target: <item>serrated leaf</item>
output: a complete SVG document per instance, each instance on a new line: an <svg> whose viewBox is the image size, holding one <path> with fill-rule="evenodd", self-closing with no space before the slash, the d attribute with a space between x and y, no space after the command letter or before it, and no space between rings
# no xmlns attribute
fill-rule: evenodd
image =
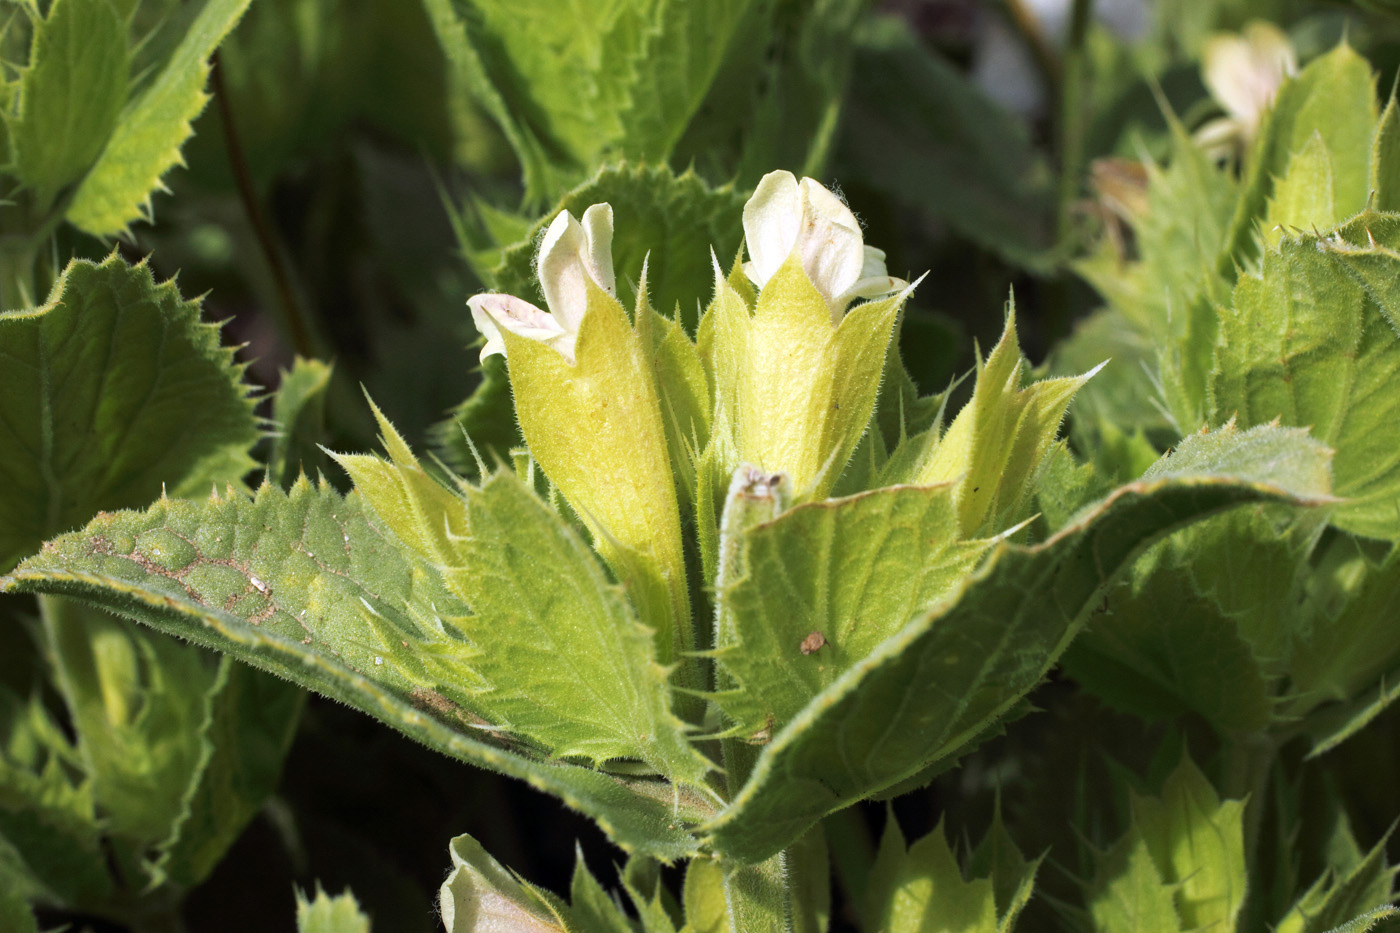
<svg viewBox="0 0 1400 933"><path fill-rule="evenodd" d="M104 830L122 846L140 854L174 838L187 812L187 799L213 751L205 736L219 682L219 664L213 657L101 611L64 600L50 600L45 607L47 625L52 629L55 678L66 703L77 738L77 751L96 803L104 815Z"/></svg>
<svg viewBox="0 0 1400 933"><path fill-rule="evenodd" d="M1045 380L1022 387L1024 364L1016 334L1014 309L1010 308L1001 339L984 363L979 360L973 397L944 432L938 425L925 437L908 440L910 457L897 449L881 481L922 485L952 483L958 516L958 532L964 538L1001 532L1020 521L1034 490L1034 480L1057 435L1060 423L1075 393L1097 370L1081 376Z"/></svg>
<svg viewBox="0 0 1400 933"><path fill-rule="evenodd" d="M1387 677L1400 660L1400 635L1391 621L1400 605L1400 556L1392 552L1379 559L1349 539L1337 540L1318 564L1310 596L1316 609L1308 626L1297 633L1298 649L1290 669L1292 694L1287 711L1300 716L1328 701L1342 701L1345 711L1344 720L1331 728L1339 739L1348 734L1347 721L1360 726L1392 699L1395 683L1386 684ZM1380 678L1378 692L1356 709L1349 705ZM1323 709L1315 726L1323 728L1334 712Z"/></svg>
<svg viewBox="0 0 1400 933"><path fill-rule="evenodd" d="M1164 784L1160 797L1143 797L1130 792L1134 832L1140 835L1164 882L1173 886L1183 929L1234 930L1244 901L1247 884L1244 835L1244 800L1221 800L1212 786L1187 755L1183 755L1181 762Z"/></svg>
<svg viewBox="0 0 1400 933"><path fill-rule="evenodd" d="M0 588L78 596L248 662L355 707L449 756L527 780L598 820L618 844L668 859L689 855L699 846L685 827L705 817L710 804L660 781L618 778L573 765L548 760L482 721L469 685L437 676L441 659L461 652L464 642L447 620L462 619L467 611L426 564L412 560L406 548L370 523L358 499L302 482L286 494L265 486L254 500L236 494L202 503L175 500L159 503L148 512L101 515L82 532L61 537L2 581Z"/></svg>
<svg viewBox="0 0 1400 933"><path fill-rule="evenodd" d="M960 542L951 486L892 487L840 500L828 500L799 506L745 533L735 546L741 549L742 573L717 594L721 613L731 615L736 641L718 652L719 663L736 681L738 689L715 698L743 736L776 731L878 645L955 588L989 546L985 541Z"/></svg>
<svg viewBox="0 0 1400 933"><path fill-rule="evenodd" d="M614 899L609 896L588 869L584 861L582 851L576 851L575 868L571 884L568 917L571 927L591 933L634 933L625 913Z"/></svg>
<svg viewBox="0 0 1400 933"><path fill-rule="evenodd" d="M272 420L276 426L272 449L268 458L268 474L284 486L290 485L300 473L313 474L320 458L317 446L323 439L325 428L325 409L326 395L332 374L332 366L319 360L296 357L290 370L281 370L279 387L273 401Z"/></svg>
<svg viewBox="0 0 1400 933"><path fill-rule="evenodd" d="M537 742L553 754L602 762L615 758L638 758L675 780L698 785L710 764L685 740L682 723L670 711L667 672L657 663L652 636L584 540L510 473L495 473L479 487L466 487L456 494L427 476L381 416L392 463L363 455L337 458L355 480L356 490L397 538L442 575L445 587L471 610L452 621L466 644L442 660L441 677L457 676L487 718Z"/></svg>
<svg viewBox="0 0 1400 933"><path fill-rule="evenodd" d="M240 475L255 465L247 452L260 436L240 367L233 363L233 351L219 346L219 327L201 323L198 303L183 301L173 281L157 285L146 265L131 267L114 254L101 264L71 261L41 308L0 313L0 447L8 452L0 461L0 569L5 569L44 540L90 518L98 510L144 505L166 489L177 495L205 493L212 481Z"/></svg>
<svg viewBox="0 0 1400 933"><path fill-rule="evenodd" d="M1385 909L1391 904L1395 875L1400 868L1388 865L1385 851L1389 833L1363 857L1356 859L1355 864L1332 864L1306 893L1302 895L1276 927L1278 933L1322 933L1326 931L1351 929L1366 930L1369 926L1353 926L1353 918L1368 917L1379 919L1375 908ZM1347 836L1345 841L1356 846L1343 819L1338 829Z"/></svg>
<svg viewBox="0 0 1400 933"><path fill-rule="evenodd" d="M461 83L471 90L501 127L524 167L527 196L543 200L559 195L558 182L580 177L609 155L665 163L709 91L741 26L750 21L750 12L770 8L761 0L727 0L703 4L638 0L618 0L596 7L562 7L547 0L434 0L427 8Z"/></svg>
<svg viewBox="0 0 1400 933"><path fill-rule="evenodd" d="M296 920L298 933L370 933L370 920L361 910L352 892L348 889L335 896L330 896L323 890L318 881L313 899L308 900L302 891L296 890Z"/></svg>
<svg viewBox="0 0 1400 933"><path fill-rule="evenodd" d="M70 766L77 756L58 723L54 721L37 696L25 703L7 689L0 688L0 819L0 890L18 891L22 896L62 904L89 903L107 897L113 888L106 855L100 844L101 830L90 783L73 776Z"/></svg>
<svg viewBox="0 0 1400 933"><path fill-rule="evenodd" d="M1033 893L1035 878L1040 864L1044 859L1044 854L1032 861L1025 859L1008 832L1003 821L1001 801L998 795L994 812L992 825L981 841L968 857L966 869L970 877L988 877L992 881L998 918L997 933L1009 933Z"/></svg>
<svg viewBox="0 0 1400 933"><path fill-rule="evenodd" d="M1307 573L1306 558L1314 542L1316 519L1302 519L1288 511L1244 510L1204 521L1155 546L1133 568L1127 585L1108 592L1087 629L1066 654L1065 665L1085 687L1118 708L1152 719L1194 710L1223 732L1256 730L1269 723L1274 714L1273 686L1292 652ZM1144 473L1143 479L1163 478L1182 473L1253 479L1289 489L1304 497L1326 501L1330 487L1330 451L1301 429L1263 425L1242 432L1229 425L1218 431L1191 435Z"/></svg>
<svg viewBox="0 0 1400 933"><path fill-rule="evenodd" d="M80 178L96 160L113 131L126 97L128 59L126 25L108 0L56 0L43 20L35 24L29 64L20 78L17 112L7 121L14 175L25 185L33 188L41 212L47 210L62 189Z"/></svg>
<svg viewBox="0 0 1400 933"><path fill-rule="evenodd" d="M1131 831L1100 859L1096 869L1096 876L1087 896L1089 909L1096 933L1179 933L1190 928L1183 925L1174 902L1174 886L1164 881L1145 842L1138 833Z"/></svg>
<svg viewBox="0 0 1400 933"><path fill-rule="evenodd" d="M1337 927L1328 933L1367 933L1377 927L1382 920L1400 915L1400 910L1390 907L1381 907L1355 918Z"/></svg>
<svg viewBox="0 0 1400 933"><path fill-rule="evenodd" d="M534 265L540 235L561 209L579 216L592 204L608 202L614 209L613 260L625 302L632 305L645 261L647 296L661 315L677 317L693 332L701 304L708 301L713 282L710 250L725 261L737 255L742 238L741 216L745 196L731 185L712 188L691 170L678 175L666 167L625 163L600 169L592 178L567 193L517 241L505 245L489 264L478 263L478 270L493 289L541 303Z"/></svg>
<svg viewBox="0 0 1400 933"><path fill-rule="evenodd" d="M187 813L178 825L175 837L163 842L157 868L175 884L191 887L206 879L279 785L284 759L295 736L305 695L299 687L226 657L219 664L220 675L214 689L211 721L206 733L213 750L187 797Z"/></svg>
<svg viewBox="0 0 1400 933"><path fill-rule="evenodd" d="M1302 151L1316 132L1332 159L1332 202L1338 216L1349 216L1365 207L1369 191L1369 160L1378 112L1373 74L1367 61L1343 41L1332 51L1314 60L1295 78L1283 83L1273 106L1261 123L1259 134L1248 158L1244 183L1219 265L1222 275L1258 256L1256 225L1277 178L1284 177L1294 153Z"/></svg>
<svg viewBox="0 0 1400 933"><path fill-rule="evenodd" d="M1339 219L1334 201L1332 158L1320 133L1314 133L1300 150L1293 154L1288 163L1286 173L1275 184L1263 221L1263 235L1267 246L1276 248L1286 228L1321 229L1331 228Z"/></svg>
<svg viewBox="0 0 1400 933"><path fill-rule="evenodd" d="M986 877L964 879L962 870L947 841L942 821L928 834L906 849L892 818L887 821L886 835L891 841L882 840L876 867L871 874L880 878L880 884L871 884L865 917L868 928L893 933L923 933L927 931L956 931L960 933L998 933L997 914L992 881Z"/></svg>
<svg viewBox="0 0 1400 933"><path fill-rule="evenodd" d="M560 933L569 928L567 920L552 900L530 885L516 878L485 851L476 840L465 834L451 840L450 847L453 869L440 888L439 909L447 933L473 933L484 930L500 930L515 933Z"/></svg>
<svg viewBox="0 0 1400 933"><path fill-rule="evenodd" d="M1373 195L1370 206L1377 211L1390 212L1400 210L1400 109L1397 105L1396 98L1392 96L1382 113L1377 124L1371 152L1370 171L1370 185Z"/></svg>
<svg viewBox="0 0 1400 933"><path fill-rule="evenodd" d="M96 163L80 184L67 211L67 220L94 236L113 236L123 233L133 221L150 218L149 198L161 185L161 179L169 169L181 163L180 148L192 133L191 121L202 111L208 99L204 89L209 72L208 59L242 15L252 0L207 0L167 59L128 103Z"/></svg>
<svg viewBox="0 0 1400 933"><path fill-rule="evenodd" d="M1400 375L1400 341L1377 298L1358 281L1372 261L1400 275L1400 254L1393 258L1368 246L1366 229L1400 238L1400 232L1381 215L1367 214L1356 219L1334 238L1305 234L1287 237L1265 255L1261 276L1243 276L1236 285L1233 308L1222 312L1215 368L1210 381L1216 423L1235 416L1243 427L1281 420L1284 424L1311 428L1313 436L1335 449L1333 491L1345 501L1333 512L1333 524L1353 533L1389 538L1400 535L1400 446L1395 426L1400 424L1400 398L1389 389Z"/></svg>
<svg viewBox="0 0 1400 933"><path fill-rule="evenodd" d="M780 849L824 815L958 756L1035 686L1078 631L1113 577L1161 534L1235 504L1289 500L1281 490L1219 479L1183 478L1126 485L1049 540L1033 547L997 544L980 569L931 612L911 622L823 691L763 749L746 784L720 816L705 828L717 853L754 862Z"/></svg>

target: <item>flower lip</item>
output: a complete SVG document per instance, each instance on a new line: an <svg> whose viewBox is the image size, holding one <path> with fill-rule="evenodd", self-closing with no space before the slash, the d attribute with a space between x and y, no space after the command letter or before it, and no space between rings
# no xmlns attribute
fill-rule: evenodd
<svg viewBox="0 0 1400 933"><path fill-rule="evenodd" d="M865 245L858 220L842 200L811 177L799 181L788 171L775 171L765 175L744 208L743 223L750 259L743 271L761 289L793 254L797 252L805 272L827 301L835 324L851 301L859 297L875 297L900 289L906 283L887 274L883 251Z"/></svg>
<svg viewBox="0 0 1400 933"><path fill-rule="evenodd" d="M578 332L587 309L590 284L615 297L615 277L612 258L613 212L609 203L592 204L583 214L582 223L565 209L552 221L541 240L534 265L548 311L512 295L484 293L467 299L478 330L488 338L480 357L506 353L502 330L544 343L561 353L571 364L575 362L574 349Z"/></svg>

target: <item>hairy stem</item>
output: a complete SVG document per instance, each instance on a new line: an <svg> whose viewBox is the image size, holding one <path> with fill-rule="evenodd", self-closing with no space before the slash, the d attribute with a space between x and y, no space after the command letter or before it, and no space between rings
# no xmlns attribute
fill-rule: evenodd
<svg viewBox="0 0 1400 933"><path fill-rule="evenodd" d="M273 231L263 212L240 141L223 77L223 71L217 50L213 55L211 85L224 131L226 150L240 200L271 273L283 316L295 350L301 356L311 358L316 355L311 334Z"/></svg>

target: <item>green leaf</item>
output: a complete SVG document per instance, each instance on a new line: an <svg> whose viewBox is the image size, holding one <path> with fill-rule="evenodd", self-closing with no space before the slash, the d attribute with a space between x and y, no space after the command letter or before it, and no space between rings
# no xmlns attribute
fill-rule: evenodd
<svg viewBox="0 0 1400 933"><path fill-rule="evenodd" d="M92 903L110 895L113 885L108 869L108 858L101 845L101 831L90 784L72 773L77 754L38 696L25 702L6 689L0 688L0 809L0 890L18 891L22 896L57 904Z"/></svg>
<svg viewBox="0 0 1400 933"><path fill-rule="evenodd" d="M1333 181L1332 158L1320 133L1314 133L1302 148L1291 156L1285 175L1275 184L1263 221L1263 235L1267 246L1276 248L1286 228L1325 229L1340 221L1333 198Z"/></svg>
<svg viewBox="0 0 1400 933"><path fill-rule="evenodd" d="M318 881L314 897L309 901L299 888L296 892L296 918L298 933L370 933L370 919L362 913L354 896L348 889L340 894L332 897L323 890Z"/></svg>
<svg viewBox="0 0 1400 933"><path fill-rule="evenodd" d="M1346 921L1363 916L1379 918L1374 908L1387 908L1391 902L1395 876L1400 867L1388 865L1385 850L1389 836L1388 832L1363 858L1356 859L1354 864L1331 864L1307 892L1301 896L1276 927L1277 933L1323 933L1334 928L1365 930L1370 926L1354 926ZM1356 847L1345 821L1341 819L1337 831L1345 836L1345 842Z"/></svg>
<svg viewBox="0 0 1400 933"><path fill-rule="evenodd" d="M77 750L108 835L140 854L174 837L187 812L187 799L213 751L205 736L212 714L211 706L220 681L217 659L99 610L51 598L44 603L45 623L52 633L55 676L77 735Z"/></svg>
<svg viewBox="0 0 1400 933"><path fill-rule="evenodd" d="M18 110L8 121L13 173L23 184L34 189L41 211L46 211L63 188L82 177L97 158L112 133L125 100L128 71L126 25L108 0L55 0L44 20L35 24L29 62L19 82Z"/></svg>
<svg viewBox="0 0 1400 933"><path fill-rule="evenodd" d="M579 848L576 852L575 868L571 885L568 918L571 926L589 933L633 933L633 929L618 903L611 898L589 871L584 861L582 852Z"/></svg>
<svg viewBox="0 0 1400 933"><path fill-rule="evenodd" d="M165 841L158 867L175 883L189 888L206 879L279 785L284 759L295 736L305 695L301 688L224 656L219 665L219 677L214 688L211 721L205 734L213 749L188 797L188 813L178 826L176 838Z"/></svg>
<svg viewBox="0 0 1400 933"><path fill-rule="evenodd" d="M1175 899L1184 929L1234 930L1247 891L1243 819L1245 800L1220 800L1214 789L1188 756L1184 756L1163 787L1160 797L1142 797L1130 792L1134 831L1140 835L1164 882L1175 887Z"/></svg>
<svg viewBox="0 0 1400 933"><path fill-rule="evenodd" d="M989 877L993 883L998 920L998 933L1009 933L1021 911L1032 896L1036 874L1044 854L1033 861L1026 860L1010 836L1003 821L1000 796L998 795L991 827L978 845L969 855L966 872L972 877Z"/></svg>
<svg viewBox="0 0 1400 933"><path fill-rule="evenodd" d="M898 202L913 207L929 221L946 224L960 235L1012 262L1036 268L1047 268L1053 239L1054 208L1051 173L1031 146L1024 125L990 99L961 71L934 54L899 16L884 16L863 22L857 34L851 89L842 135L842 160L852 175Z"/></svg>
<svg viewBox="0 0 1400 933"><path fill-rule="evenodd" d="M173 51L124 109L114 131L93 168L81 182L68 209L67 220L95 236L112 236L124 233L132 221L150 218L150 196L161 187L161 177L172 167L181 163L180 148L192 133L191 121L202 111L209 97L203 91L209 72L209 58L246 9L251 0L206 0Z"/></svg>
<svg viewBox="0 0 1400 933"><path fill-rule="evenodd" d="M891 816L887 823L867 895L866 928L894 933L919 933L938 930L955 931L959 933L998 933L997 914L992 881L985 876L966 879L947 841L942 821L927 835L905 850L904 838Z"/></svg>
<svg viewBox="0 0 1400 933"><path fill-rule="evenodd" d="M1354 539L1342 538L1334 541L1318 561L1309 596L1316 609L1308 626L1297 633L1298 649L1290 670L1292 679L1288 712L1298 717L1328 701L1340 701L1347 706L1380 680L1379 694L1367 700L1359 710L1349 710L1346 719L1365 714L1371 704L1388 702L1395 684L1387 688L1388 675L1400 662L1400 635L1392 621L1400 603L1400 555L1393 550L1379 557Z"/></svg>
<svg viewBox="0 0 1400 933"><path fill-rule="evenodd" d="M25 311L0 312L0 443L6 454L0 461L0 569L5 569L44 540L89 519L97 510L145 505L166 489L176 495L206 492L210 483L241 475L255 465L248 453L259 434L241 367L233 362L233 351L219 346L219 327L200 322L199 304L182 300L173 281L157 285L146 265L131 267L114 254L101 264L71 261L43 306Z"/></svg>
<svg viewBox="0 0 1400 933"><path fill-rule="evenodd" d="M1370 186L1374 194L1370 206L1377 211L1394 212L1400 209L1400 109L1397 105L1396 99L1393 95L1379 118L1371 151L1370 174Z"/></svg>
<svg viewBox="0 0 1400 933"><path fill-rule="evenodd" d="M1268 725L1274 714L1273 685L1293 651L1307 572L1306 557L1314 543L1317 520L1281 510L1241 510L1204 521L1158 544L1134 566L1127 585L1108 592L1087 629L1065 655L1065 666L1086 688L1118 708L1150 719L1195 710L1222 732L1253 731ZM1259 426L1242 432L1229 425L1217 432L1192 434L1144 474L1143 480L1193 474L1250 479L1275 485L1319 502L1328 499L1330 452L1302 429Z"/></svg>
<svg viewBox="0 0 1400 933"><path fill-rule="evenodd" d="M332 374L332 366L319 360L296 357L291 369L280 371L280 384L273 403L272 418L277 430L268 460L268 474L283 486L290 485L301 473L310 473L321 457L317 445L324 439L326 394Z"/></svg>
<svg viewBox="0 0 1400 933"><path fill-rule="evenodd" d="M761 0L720 0L704 4L618 0L599 6L562 6L549 0L432 0L427 9L460 83L475 94L511 142L524 168L527 197L546 200L560 194L559 182L579 178L610 155L664 164L705 98L742 27L763 27L751 14L771 8Z"/></svg>
<svg viewBox="0 0 1400 933"><path fill-rule="evenodd" d="M1100 600L1105 585L1155 538L1177 527L1238 503L1288 500L1283 490L1206 477L1179 478L1126 485L1046 542L1029 548L1002 542L991 551L983 565L933 611L913 620L820 694L763 749L746 784L720 816L705 828L717 853L754 862L780 849L822 816L939 765L949 766L1039 682Z"/></svg>
<svg viewBox="0 0 1400 933"><path fill-rule="evenodd" d="M1086 895L1096 933L1178 933L1191 928L1183 926L1174 901L1174 886L1164 881L1140 833L1131 829L1108 853L1098 859L1095 878Z"/></svg>
<svg viewBox="0 0 1400 933"><path fill-rule="evenodd" d="M731 933L726 912L723 871L718 862L712 859L697 858L690 861L687 865L682 897L687 929L694 933Z"/></svg>
<svg viewBox="0 0 1400 933"><path fill-rule="evenodd" d="M1332 161L1332 203L1338 216L1349 216L1365 207L1370 189L1370 157L1378 110L1374 86L1375 78L1367 61L1343 41L1334 50L1312 61L1298 76L1282 85L1275 102L1261 124L1259 134L1249 154L1243 190L1235 212L1219 267L1223 275L1259 255L1256 243L1258 218L1263 215L1276 178L1284 178L1294 154L1303 150L1317 133Z"/></svg>
<svg viewBox="0 0 1400 933"><path fill-rule="evenodd" d="M1237 187L1231 174L1220 170L1178 126L1172 134L1171 159L1165 167L1149 162L1144 167L1147 176L1146 209L1133 217L1132 226L1140 261L1127 264L1116 250L1106 249L1077 267L1119 314L1159 345L1182 337L1184 329L1181 310L1214 288L1232 208L1237 199Z"/></svg>
<svg viewBox="0 0 1400 933"><path fill-rule="evenodd" d="M4 590L53 592L81 597L272 672L359 709L447 755L526 780L598 820L620 845L669 859L690 855L699 846L686 827L705 818L712 807L693 793L656 780L619 778L562 762L547 761L525 744L483 720L469 683L439 675L445 663L466 653L467 644L455 626L468 614L429 565L415 560L403 545L370 522L357 496L344 497L301 481L285 494L265 485L253 500L236 493L202 502L163 501L147 512L100 515L84 531L59 538L0 583Z"/></svg>
<svg viewBox="0 0 1400 933"><path fill-rule="evenodd" d="M37 921L18 888L6 887L0 888L0 928L13 933L38 933Z"/></svg>
<svg viewBox="0 0 1400 933"><path fill-rule="evenodd" d="M717 593L721 613L731 617L736 639L715 653L719 661L738 687L715 698L742 736L776 732L879 645L950 592L975 565L989 543L959 541L951 486L891 487L848 498L801 505L747 532L738 541L740 571Z"/></svg>
<svg viewBox="0 0 1400 933"><path fill-rule="evenodd" d="M1353 533L1386 538L1400 537L1400 397L1389 389L1400 376L1400 343L1390 319L1400 309L1383 276L1400 276L1400 256L1384 244L1400 242L1400 228L1386 216L1367 212L1329 238L1306 233L1287 237L1265 255L1261 276L1242 276L1235 289L1233 308L1221 312L1218 348L1210 385L1216 424L1235 416L1243 427L1279 420L1288 425L1310 427L1314 436L1335 449L1333 491L1346 500L1332 514L1335 525Z"/></svg>
<svg viewBox="0 0 1400 933"><path fill-rule="evenodd" d="M1381 907L1355 918L1337 927L1328 933L1366 933L1376 928L1380 921L1400 914L1400 910L1390 907Z"/></svg>
<svg viewBox="0 0 1400 933"><path fill-rule="evenodd" d="M952 483L960 536L1000 533L1023 519L1034 490L1034 480L1058 432L1059 426L1075 393L1098 369L1081 376L1045 380L1022 387L1024 364L1016 334L1014 309L1010 309L1001 339L985 362L979 360L973 397L944 432L938 425L924 437L909 440L910 457L897 450L881 480L886 483L911 482L918 485Z"/></svg>
<svg viewBox="0 0 1400 933"><path fill-rule="evenodd" d="M665 166L624 164L603 167L592 178L567 193L520 238L477 267L493 290L522 297L544 307L533 264L541 233L562 209L579 216L593 203L610 203L614 211L613 259L624 304L634 304L636 295L625 296L627 288L637 289L645 261L647 298L663 316L676 316L693 332L701 305L708 301L713 285L712 251L725 262L737 255L742 238L741 216L745 196L730 185L711 187L692 171L677 175Z"/></svg>
<svg viewBox="0 0 1400 933"><path fill-rule="evenodd" d="M368 456L342 456L337 459L355 481L356 490L394 536L442 575L446 588L472 610L452 620L464 643L442 656L439 676L457 679L474 698L473 705L499 726L532 739L554 755L603 762L616 758L639 758L671 779L699 785L710 765L686 740L683 725L670 710L667 671L657 663L652 632L642 624L620 588L608 580L601 562L576 532L510 473L496 473L478 487L467 486L455 494L426 475L381 415L391 462Z"/></svg>
<svg viewBox="0 0 1400 933"><path fill-rule="evenodd" d="M521 881L489 855L476 840L466 834L451 839L450 848L453 869L440 888L439 912L448 933L473 933L485 930L508 930L514 933L562 933L569 925L560 906L553 899L526 882Z"/></svg>

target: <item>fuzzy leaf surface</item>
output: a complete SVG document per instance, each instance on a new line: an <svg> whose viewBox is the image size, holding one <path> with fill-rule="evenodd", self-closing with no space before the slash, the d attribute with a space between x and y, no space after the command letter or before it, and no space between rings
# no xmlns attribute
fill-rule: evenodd
<svg viewBox="0 0 1400 933"><path fill-rule="evenodd" d="M743 735L782 727L843 674L956 586L987 548L987 541L958 541L956 508L950 485L927 487L890 487L844 499L804 504L746 532L741 543L744 572L720 597L724 609L732 614L737 643L720 651L720 664L737 680L739 690L716 698Z"/></svg>
<svg viewBox="0 0 1400 933"><path fill-rule="evenodd" d="M149 197L161 187L161 178L168 170L182 162L180 148L193 132L191 124L204 108L209 96L203 91L210 71L209 59L222 40L236 24L252 0L206 0L169 57L127 104L105 148L78 188L67 213L68 220L94 236L113 236L123 233L133 221L150 218Z"/></svg>
<svg viewBox="0 0 1400 933"><path fill-rule="evenodd" d="M1207 477L1181 477L1125 485L1047 541L1029 548L1002 542L990 552L982 567L932 611L912 621L824 690L763 749L748 781L725 811L705 828L717 853L754 862L774 853L823 816L932 767L950 764L1039 682L1083 624L1109 582L1147 546L1167 531L1237 504L1293 499L1289 492L1273 487Z"/></svg>
<svg viewBox="0 0 1400 933"><path fill-rule="evenodd" d="M432 0L428 9L447 55L462 80L498 123L524 166L527 195L536 198L556 197L558 181L579 176L609 156L665 163L712 86L741 27L770 6L766 0L719 0L705 4L630 0L575 6L544 0Z"/></svg>
<svg viewBox="0 0 1400 933"><path fill-rule="evenodd" d="M173 281L157 285L146 265L130 267L115 254L100 264L72 261L41 308L0 313L0 448L7 452L0 460L0 569L6 569L46 539L89 519L98 509L131 507L151 502L165 487L173 494L206 493L211 482L241 475L255 465L248 452L260 435L233 351L220 346L218 327L201 323L198 303L183 301Z"/></svg>
<svg viewBox="0 0 1400 933"><path fill-rule="evenodd" d="M314 896L309 901L301 891L297 891L296 920L298 933L370 933L370 920L360 909L355 897L348 889L337 896L329 896L318 884Z"/></svg>
<svg viewBox="0 0 1400 933"><path fill-rule="evenodd" d="M443 660L443 677L460 668L475 707L500 726L531 738L555 755L602 762L615 758L638 758L676 779L697 783L709 766L683 736L682 725L670 711L667 673L656 660L651 631L644 626L620 588L609 581L595 553L581 537L510 472L495 473L481 485L453 493L425 474L401 439L381 420L392 462L364 455L339 457L361 495L392 534L442 575L445 587L471 609L452 621L467 643Z"/></svg>
<svg viewBox="0 0 1400 933"><path fill-rule="evenodd" d="M286 494L265 486L253 500L237 493L204 502L164 501L148 511L99 515L84 531L61 537L2 581L6 589L78 596L245 661L355 707L450 756L526 780L597 819L619 844L668 859L690 854L697 844L683 825L700 820L709 807L683 790L676 810L671 785L651 780L627 780L544 758L521 740L498 734L477 712L478 703L461 665L441 663L463 654L466 643L453 625L468 612L431 567L413 559L403 545L371 523L359 500L302 482Z"/></svg>
<svg viewBox="0 0 1400 933"><path fill-rule="evenodd" d="M50 7L47 17L36 24L29 65L20 79L18 111L8 124L15 177L35 191L39 204L45 209L64 187L81 177L98 156L114 128L125 100L128 68L126 26L109 0L60 0Z"/></svg>
<svg viewBox="0 0 1400 933"><path fill-rule="evenodd" d="M1211 389L1216 422L1235 417L1243 427L1280 420L1287 425L1311 428L1312 435L1335 450L1333 492L1346 500L1334 513L1333 523L1342 529L1367 536L1393 538L1400 533L1400 398L1391 388L1400 377L1400 342L1393 323L1400 318L1400 295L1392 284L1400 274L1400 256L1389 244L1400 244L1400 218L1367 212L1330 236L1302 235L1286 237L1264 256L1261 276L1242 276L1235 289L1233 307L1222 315Z"/></svg>

